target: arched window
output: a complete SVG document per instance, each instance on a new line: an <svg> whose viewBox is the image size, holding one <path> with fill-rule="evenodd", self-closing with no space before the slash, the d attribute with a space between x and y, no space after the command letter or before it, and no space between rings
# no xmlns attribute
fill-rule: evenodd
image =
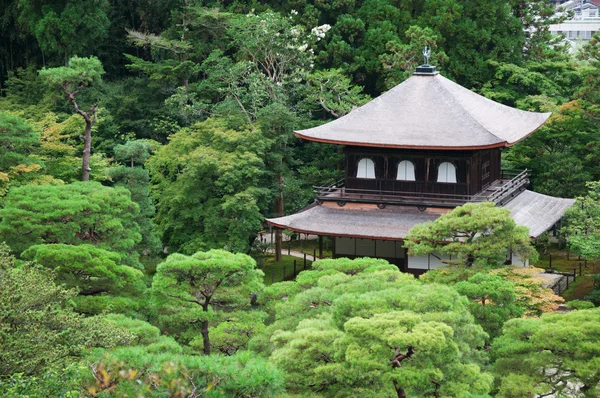
<svg viewBox="0 0 600 398"><path fill-rule="evenodd" d="M404 160L398 163L397 174L397 180L410 181L415 181L415 167L412 161Z"/></svg>
<svg viewBox="0 0 600 398"><path fill-rule="evenodd" d="M452 163L448 162L444 162L439 165L437 182L452 183L457 183L456 174L456 168Z"/></svg>
<svg viewBox="0 0 600 398"><path fill-rule="evenodd" d="M356 177L359 178L371 179L375 179L375 164L373 160L366 158L362 158L358 163L357 173Z"/></svg>

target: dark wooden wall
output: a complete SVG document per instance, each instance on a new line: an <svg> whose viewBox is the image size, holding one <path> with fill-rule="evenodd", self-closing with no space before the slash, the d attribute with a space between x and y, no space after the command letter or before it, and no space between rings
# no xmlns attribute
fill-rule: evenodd
<svg viewBox="0 0 600 398"><path fill-rule="evenodd" d="M398 192L440 193L444 194L471 195L475 194L500 177L500 149L495 149L476 151L431 151L400 149L391 149L385 150L374 148L352 147L346 147L345 151L346 157L346 188ZM457 172L457 183L437 183L438 166L443 162L449 162L455 165ZM415 166L415 173L416 181L396 181L398 163L403 160L410 160ZM356 178L358 161L363 158L369 158L374 161L376 178L371 179Z"/></svg>

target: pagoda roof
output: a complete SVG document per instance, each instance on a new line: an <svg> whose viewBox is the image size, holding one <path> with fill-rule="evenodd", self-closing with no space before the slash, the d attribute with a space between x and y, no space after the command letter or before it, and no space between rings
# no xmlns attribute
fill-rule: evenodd
<svg viewBox="0 0 600 398"><path fill-rule="evenodd" d="M523 111L497 103L465 88L438 74L425 74L413 76L375 99L340 118L320 126L294 132L297 137L307 140L326 143L376 147L457 150L471 150L511 146L536 130L548 119L551 113L540 113Z"/></svg>
<svg viewBox="0 0 600 398"><path fill-rule="evenodd" d="M381 210L376 205L356 204L347 204L343 208L334 203L324 203L320 205L314 204L299 212L292 215L267 220L268 224L279 228L292 230L297 232L331 236L362 238L388 240L402 240L413 226L437 219L441 215L452 210L429 208L421 213L416 206L389 206ZM511 211L511 215L517 224L528 227L530 231L530 236L536 238L549 229L563 216L565 211L576 202L572 199L557 198L525 190L504 206Z"/></svg>

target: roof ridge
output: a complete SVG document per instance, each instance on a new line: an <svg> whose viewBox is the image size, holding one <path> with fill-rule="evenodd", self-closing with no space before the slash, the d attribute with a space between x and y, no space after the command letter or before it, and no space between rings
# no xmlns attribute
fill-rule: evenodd
<svg viewBox="0 0 600 398"><path fill-rule="evenodd" d="M507 141L493 133L484 125L469 111L465 108L463 102L458 100L456 96L452 94L446 85L455 85L462 89L469 91L483 98L487 99L487 98L476 93L461 86L457 83L439 74L435 76L441 83L440 85L451 98L460 105L461 109L478 125L488 134L494 137L498 140L498 143L507 143Z"/></svg>

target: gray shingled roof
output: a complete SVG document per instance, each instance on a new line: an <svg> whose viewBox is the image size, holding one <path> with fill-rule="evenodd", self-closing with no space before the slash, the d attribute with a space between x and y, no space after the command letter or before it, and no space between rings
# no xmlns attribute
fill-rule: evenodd
<svg viewBox="0 0 600 398"><path fill-rule="evenodd" d="M574 199L557 198L541 194L526 190L509 202L504 207L510 210L513 218L518 225L523 225L529 227L531 237L537 237L552 227L558 221L562 218L566 210L575 203Z"/></svg>
<svg viewBox="0 0 600 398"><path fill-rule="evenodd" d="M474 149L484 147L499 147L512 145L537 129L546 121L551 113L537 113L518 110L495 102L477 94L449 80L438 74L413 76L377 98L341 118L317 127L295 132L298 137L313 141L365 146L420 148Z"/></svg>
<svg viewBox="0 0 600 398"><path fill-rule="evenodd" d="M266 220L269 224L300 232L312 233L330 236L347 236L367 238L392 239L399 239L404 238L410 229L415 225L434 220L440 215L419 211L416 207L400 206L389 206L384 209L379 209L373 205L371 208L331 207L320 205L314 205L305 210L288 216Z"/></svg>
<svg viewBox="0 0 600 398"><path fill-rule="evenodd" d="M395 240L404 238L414 225L437 219L440 215L429 211L421 212L412 206L389 206L384 209L379 209L374 206L358 208L350 207L332 207L320 205L313 205L305 210L288 216L266 220L271 225L300 232L331 236L346 236ZM527 226L530 230L530 236L537 237L549 229L563 216L565 211L574 203L573 199L556 198L536 193L526 190L505 205L518 225Z"/></svg>

